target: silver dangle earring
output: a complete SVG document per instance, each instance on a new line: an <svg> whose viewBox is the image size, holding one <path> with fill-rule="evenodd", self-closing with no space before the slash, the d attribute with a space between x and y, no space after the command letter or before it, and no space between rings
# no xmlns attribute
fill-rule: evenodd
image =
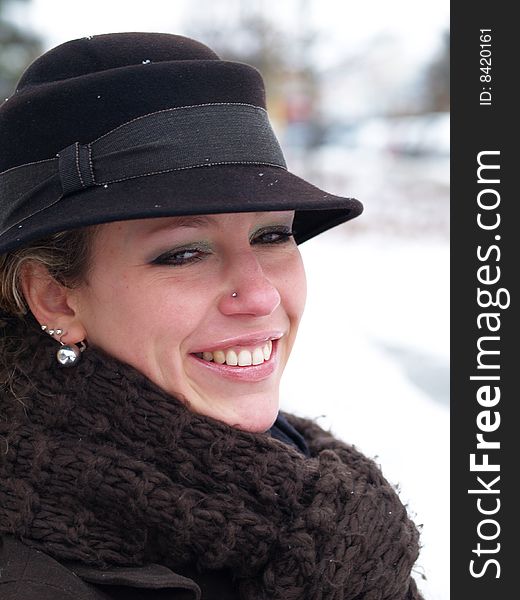
<svg viewBox="0 0 520 600"><path fill-rule="evenodd" d="M65 344L62 339L66 332L61 329L49 329L46 325L42 325L41 329L53 337L55 335L59 336L59 342L61 345L56 354L56 358L59 364L65 367L75 366L78 362L81 356L81 354L86 348L85 342L81 341L79 347L75 344Z"/></svg>
<svg viewBox="0 0 520 600"><path fill-rule="evenodd" d="M69 367L74 366L78 363L82 353L86 347L85 343L81 340L79 348L76 344L67 344L63 343L60 338L61 348L58 349L56 356L57 360L59 364L65 367Z"/></svg>

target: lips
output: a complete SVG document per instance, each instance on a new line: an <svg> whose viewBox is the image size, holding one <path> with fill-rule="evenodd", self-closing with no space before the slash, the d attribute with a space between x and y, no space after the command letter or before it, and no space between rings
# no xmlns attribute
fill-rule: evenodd
<svg viewBox="0 0 520 600"><path fill-rule="evenodd" d="M238 358L240 355L237 355L237 364L235 365L225 363L219 363L213 360L209 361L201 355L205 353L191 353L189 356L196 364L210 373L237 381L259 381L267 378L272 375L278 365L278 352L279 338L270 341L271 350L268 360L264 359L260 364L238 365ZM251 357L252 353L248 350L245 350ZM227 352L234 352L232 349ZM240 353L244 352L243 348ZM241 362L248 362L243 360Z"/></svg>
<svg viewBox="0 0 520 600"><path fill-rule="evenodd" d="M225 338L212 342L208 342L203 346L197 348L191 351L192 354L202 354L205 352L225 351L236 347L240 349L247 349L251 350L264 345L269 341L274 341L284 336L285 332L282 330L267 330L244 335Z"/></svg>

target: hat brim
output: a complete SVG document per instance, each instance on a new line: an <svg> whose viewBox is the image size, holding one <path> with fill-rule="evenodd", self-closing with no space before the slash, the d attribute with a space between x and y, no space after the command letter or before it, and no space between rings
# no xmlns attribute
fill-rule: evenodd
<svg viewBox="0 0 520 600"><path fill-rule="evenodd" d="M114 221L184 215L296 210L294 226L296 243L301 243L328 229L362 214L363 206L358 200L329 194L282 168L262 165L222 165L179 170L140 177L106 185L91 187L83 191L55 200L49 199L49 206L22 220L5 232L0 239L0 252L5 252L56 232Z"/></svg>

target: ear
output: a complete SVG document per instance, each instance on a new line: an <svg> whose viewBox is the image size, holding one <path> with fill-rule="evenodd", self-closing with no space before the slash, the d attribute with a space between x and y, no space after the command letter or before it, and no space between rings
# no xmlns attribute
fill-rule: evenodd
<svg viewBox="0 0 520 600"><path fill-rule="evenodd" d="M21 271L20 283L26 301L32 313L40 325L46 325L50 329L62 329L63 333L59 338L65 343L77 343L86 339L86 332L73 306L73 291L55 280L49 273L44 264L32 261L25 264Z"/></svg>

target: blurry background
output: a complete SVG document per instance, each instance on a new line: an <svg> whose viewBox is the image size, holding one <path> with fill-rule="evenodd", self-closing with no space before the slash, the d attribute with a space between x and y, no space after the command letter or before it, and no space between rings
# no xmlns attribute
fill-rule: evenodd
<svg viewBox="0 0 520 600"><path fill-rule="evenodd" d="M449 254L449 0L366 0L360 3L349 0L168 0L124 1L90 0L86 4L64 0L0 0L0 97L9 97L22 70L39 53L69 39L114 31L165 31L194 37L214 48L222 57L255 64L266 79L269 111L291 170L335 194L357 196L366 205L363 216L302 245L308 275L309 294L306 313L282 389L284 409L318 419L320 423L377 460L422 529L422 550L415 576L427 600L449 599Z"/></svg>

